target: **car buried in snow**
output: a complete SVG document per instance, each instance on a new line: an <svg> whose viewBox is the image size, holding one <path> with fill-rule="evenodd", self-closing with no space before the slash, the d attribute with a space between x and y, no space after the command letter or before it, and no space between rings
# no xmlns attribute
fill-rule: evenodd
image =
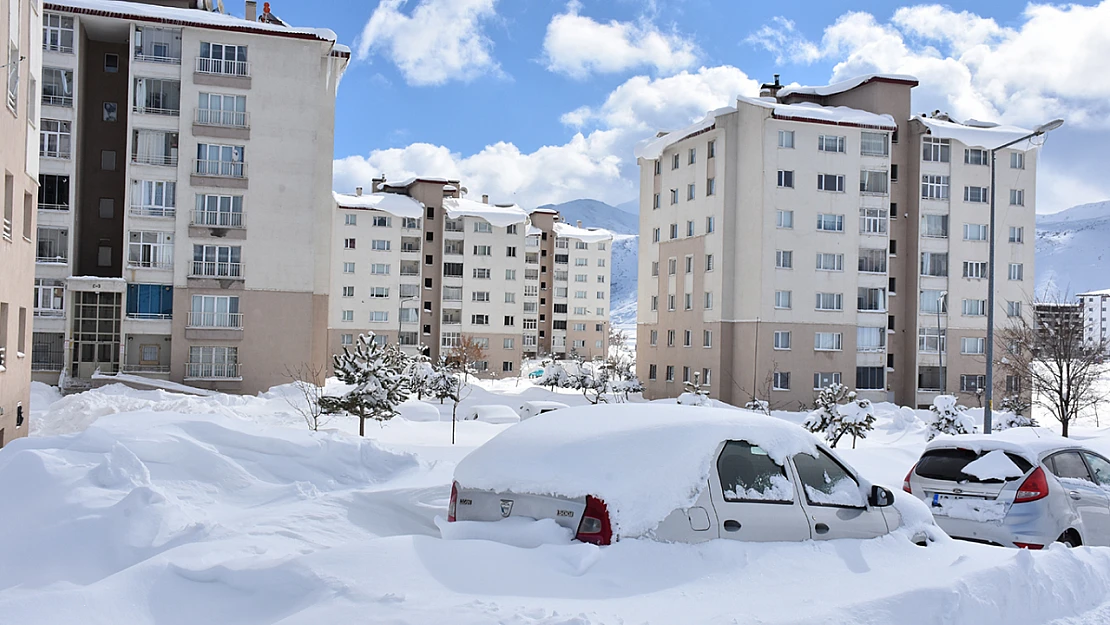
<svg viewBox="0 0 1110 625"><path fill-rule="evenodd" d="M579 540L604 546L622 538L642 537L671 542L699 542L717 538L747 541L788 541L878 537L900 527L903 518L892 505L895 496L886 488L870 484L806 430L785 421L749 411L653 404L623 404L562 409L554 414L537 416L501 433L463 459L456 468L448 512L448 522L495 522L518 517L556 522Z"/></svg>
<svg viewBox="0 0 1110 625"><path fill-rule="evenodd" d="M1110 545L1110 460L1072 441L1040 428L1017 427L990 435L960 435L939 437L928 444L920 459L907 473L903 489L919 498L930 507L937 525L954 538L1009 547L1040 549L1054 542L1075 546L1084 545Z"/></svg>

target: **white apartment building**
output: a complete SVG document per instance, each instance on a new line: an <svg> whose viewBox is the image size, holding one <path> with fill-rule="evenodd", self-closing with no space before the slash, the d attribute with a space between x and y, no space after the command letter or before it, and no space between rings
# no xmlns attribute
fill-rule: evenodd
<svg viewBox="0 0 1110 625"><path fill-rule="evenodd" d="M1110 300L1110 289L1080 293L1077 297L1081 306L1081 311L1084 328L1084 341L1090 344L1096 344L1102 341L1110 341Z"/></svg>
<svg viewBox="0 0 1110 625"><path fill-rule="evenodd" d="M255 2L246 2L247 20L197 9L187 0L160 3L60 0L44 3L42 109L33 363L37 379L79 387L96 374L133 373L222 390L257 392L284 381L286 366L327 360L326 324L333 201L330 192L336 91L350 54L329 30L292 28L270 13L255 16Z"/></svg>
<svg viewBox="0 0 1110 625"><path fill-rule="evenodd" d="M329 344L333 354L354 343L357 336L371 330L380 342L398 341L408 352L422 345L433 360L470 338L482 346L486 357L474 366L480 375L507 377L519 375L522 358L542 354L565 354L576 347L584 357L603 356L608 328L608 232L582 229L558 222L558 214L530 215L515 205L493 205L466 199L457 180L417 178L394 183L375 179L373 193L335 194L334 237L332 248L332 297L329 314ZM587 296L570 298L570 265L589 267ZM575 299L588 299L592 306L569 305ZM542 248L550 240L551 254ZM541 252L548 268L542 271Z"/></svg>
<svg viewBox="0 0 1110 625"><path fill-rule="evenodd" d="M0 0L0 74L4 81L4 104L0 108L0 173L3 177L2 216L0 223L0 449L11 439L27 435L29 428L26 420L30 406L32 309L31 288L34 276L36 218L35 201L39 165L35 147L38 137L38 85L41 79L41 53L37 45L41 16L39 4L30 0Z"/></svg>
<svg viewBox="0 0 1110 625"><path fill-rule="evenodd" d="M829 86L785 89L777 82L765 85L762 98L738 98L735 106L712 111L701 123L643 142L636 151L641 167L640 285L637 338L638 368L649 398L675 396L695 377L723 401L741 405L755 395L785 409L810 405L817 389L837 381L871 399L926 406L939 391L962 392L972 401L982 384L985 317L951 311L945 302L985 299L986 226L983 177L982 146L998 146L1020 135L1021 129L960 125L938 118L910 117L910 89L918 83L913 77L871 75ZM1033 229L1035 152L1020 145L999 155L999 231L1008 241L998 245L1000 314L1032 314L1020 307L1032 282L1032 246L1023 243ZM944 145L944 159L928 160L933 145ZM945 304L928 305L943 295Z"/></svg>

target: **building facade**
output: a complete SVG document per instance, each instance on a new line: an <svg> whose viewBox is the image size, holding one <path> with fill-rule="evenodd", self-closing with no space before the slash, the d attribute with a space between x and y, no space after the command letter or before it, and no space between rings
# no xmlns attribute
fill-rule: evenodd
<svg viewBox="0 0 1110 625"><path fill-rule="evenodd" d="M1110 342L1110 301L1110 289L1106 289L1077 294L1084 331L1084 342L1093 345L1105 341ZM1110 345L1108 345L1108 355L1110 355Z"/></svg>
<svg viewBox="0 0 1110 625"><path fill-rule="evenodd" d="M413 354L421 345L433 360L447 355L468 339L482 347L483 356L471 366L479 376L510 377L520 375L523 358L551 354L564 355L574 348L584 358L603 357L608 327L608 243L613 236L606 231L579 228L560 222L557 213L534 213L530 216L516 205L493 205L464 198L459 181L418 178L398 182L374 181L374 193L335 194L334 233L331 274L333 295L329 313L329 347L333 354L354 343L358 335L370 331L381 342L398 341L405 351ZM591 270L581 284L590 286L587 297L570 296L571 266ZM569 304L576 299L590 301L591 306Z"/></svg>
<svg viewBox="0 0 1110 625"><path fill-rule="evenodd" d="M713 111L704 121L639 145L641 221L637 345L638 373L650 398L677 395L696 376L720 400L739 405L756 396L784 409L811 405L817 389L837 381L858 391L863 398L926 406L939 391L952 392L973 403L983 385L987 240L985 188L989 186L989 168L981 165L984 149L1020 136L1020 129L959 125L942 118L910 117L910 91L918 82L907 76L867 76L828 87L786 89L769 83L760 98L739 97L735 106ZM999 220L998 277L999 316L1033 314L1020 304L1031 299L1033 245L1025 245L1025 233L1033 234L1035 150L1021 145L998 154ZM931 160L934 145L945 145L943 159ZM949 299L962 302L959 311L946 305Z"/></svg>
<svg viewBox="0 0 1110 625"><path fill-rule="evenodd" d="M26 418L29 407L31 374L32 290L35 268L36 201L39 163L35 148L39 133L38 86L41 79L41 52L37 44L41 16L39 4L30 0L0 0L0 20L3 43L0 53L0 74L4 79L5 104L0 111L0 172L3 176L3 212L0 233L0 448L14 438L28 435Z"/></svg>
<svg viewBox="0 0 1110 625"><path fill-rule="evenodd" d="M350 53L328 30L292 28L270 13L254 16L254 2L247 2L247 20L191 8L189 1L162 6L134 2L105 2L90 10L85 3L45 2L42 29L44 64L41 98L39 217L35 279L33 368L37 379L79 388L96 374L134 373L219 390L256 392L285 381L287 366L326 361L333 203L331 191L335 96Z"/></svg>

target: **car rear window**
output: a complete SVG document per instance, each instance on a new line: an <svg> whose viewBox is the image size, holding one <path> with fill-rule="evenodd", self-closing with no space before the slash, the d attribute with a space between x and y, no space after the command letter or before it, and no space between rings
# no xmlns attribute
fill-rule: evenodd
<svg viewBox="0 0 1110 625"><path fill-rule="evenodd" d="M920 477L937 480L982 483L998 483L1004 480L992 479L980 480L974 476L963 473L962 469L982 455L970 449L933 449L925 452L917 466L915 472ZM1025 474L1033 467L1027 460L1013 453L1005 452L1006 456Z"/></svg>

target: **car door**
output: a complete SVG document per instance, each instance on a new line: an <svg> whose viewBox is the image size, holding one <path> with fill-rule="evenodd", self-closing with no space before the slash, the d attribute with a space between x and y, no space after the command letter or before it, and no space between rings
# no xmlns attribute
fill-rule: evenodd
<svg viewBox="0 0 1110 625"><path fill-rule="evenodd" d="M801 498L814 539L861 538L870 538L886 534L888 530L885 518L880 508L869 508L856 477L824 450L818 448L816 457L802 452L791 458L802 493Z"/></svg>
<svg viewBox="0 0 1110 625"><path fill-rule="evenodd" d="M1110 499L1102 488L1096 484L1085 461L1078 450L1069 450L1056 453L1046 459L1046 464L1065 488L1071 504L1083 524L1083 539L1086 544L1097 545L1107 545L1110 541Z"/></svg>
<svg viewBox="0 0 1110 625"><path fill-rule="evenodd" d="M772 541L802 541L810 538L809 525L788 467L776 462L761 448L744 441L728 441L723 444L718 453L710 481L711 501L718 520L717 526L720 538L757 542Z"/></svg>

